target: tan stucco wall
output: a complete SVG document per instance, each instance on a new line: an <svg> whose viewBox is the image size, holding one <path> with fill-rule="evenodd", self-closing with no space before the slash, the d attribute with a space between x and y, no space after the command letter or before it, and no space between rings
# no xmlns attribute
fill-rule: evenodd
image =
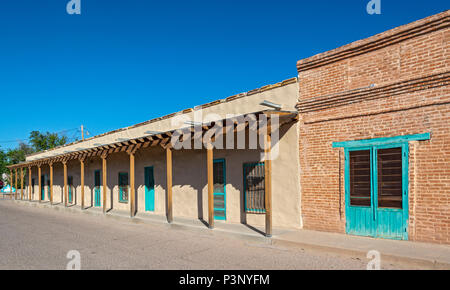
<svg viewBox="0 0 450 290"><path fill-rule="evenodd" d="M298 123L285 125L280 129L279 153L272 163L272 185L273 227L299 228L302 226L301 215L299 170ZM173 217L183 217L195 219L200 218L207 220L208 212L207 175L206 150L173 150ZM264 215L244 214L244 186L243 163L262 161L262 150L240 150L236 149L226 150L218 150L214 149L214 159L225 159L226 165L226 222L241 223L258 226L264 225L265 220ZM166 160L165 151L159 146L137 150L135 163L136 177L137 213L144 213L145 207L144 168L150 166L154 167L155 193L155 211L147 214L166 215ZM269 100L273 102L283 104L283 109L292 110L297 100L297 83L221 104L204 110L204 115L209 111L223 115L230 113L242 114L265 109L258 104L263 100ZM130 207L129 203L119 203L118 175L120 171L129 173L129 156L125 153L116 153L107 157L107 210L129 212ZM94 170L102 170L101 158L95 157L85 161L85 206L89 207L93 205ZM68 162L68 176L73 176L75 191L74 201L77 205L81 205L80 170L80 163L76 160ZM63 167L61 163L54 163L54 203L63 202ZM135 130L167 130L170 126L170 120L165 120L158 124L153 124ZM33 173L36 180L35 192L38 192L37 169ZM48 166L42 166L42 174L49 174ZM36 193L35 198L40 198ZM77 143L77 147L83 146Z"/></svg>

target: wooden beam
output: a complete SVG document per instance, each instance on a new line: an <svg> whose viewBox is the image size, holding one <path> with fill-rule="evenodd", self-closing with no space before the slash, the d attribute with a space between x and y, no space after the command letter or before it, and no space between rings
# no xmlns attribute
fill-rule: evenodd
<svg viewBox="0 0 450 290"><path fill-rule="evenodd" d="M42 189L41 172L41 166L39 163L38 168L38 176L39 192L38 191L39 198L39 202L42 202Z"/></svg>
<svg viewBox="0 0 450 290"><path fill-rule="evenodd" d="M271 134L267 132L265 140L265 159L264 163L265 167L265 206L266 210L265 217L265 229L267 238L272 236L272 194L271 171Z"/></svg>
<svg viewBox="0 0 450 290"><path fill-rule="evenodd" d="M207 149L207 169L208 191L208 218L209 228L212 229L214 228L214 215L213 194L214 189L213 172L213 148L212 144L208 144Z"/></svg>
<svg viewBox="0 0 450 290"><path fill-rule="evenodd" d="M135 207L135 156L134 152L129 154L130 158L130 216L133 217L134 217L136 212Z"/></svg>
<svg viewBox="0 0 450 290"><path fill-rule="evenodd" d="M20 168L21 174L21 200L25 199L24 198L24 178L23 167Z"/></svg>
<svg viewBox="0 0 450 290"><path fill-rule="evenodd" d="M66 208L68 205L68 189L67 178L68 180L67 171L67 162L65 161L61 162L63 163L64 177L64 204Z"/></svg>
<svg viewBox="0 0 450 290"><path fill-rule="evenodd" d="M16 167L15 172L15 190L16 188L15 196L16 201L18 198L18 185L17 187L18 183L18 171Z"/></svg>
<svg viewBox="0 0 450 290"><path fill-rule="evenodd" d="M28 167L28 172L29 178L28 183L29 199L31 202L32 198L32 176L31 178L32 172L31 167L32 166Z"/></svg>
<svg viewBox="0 0 450 290"><path fill-rule="evenodd" d="M172 178L172 148L168 147L166 149L166 165L167 191L167 219L168 223L172 223L173 221L173 214L172 209L173 211L172 202L172 183L173 185Z"/></svg>
<svg viewBox="0 0 450 290"><path fill-rule="evenodd" d="M13 171L14 170L10 169L10 197L12 200L13 196L13 182L14 184L13 179Z"/></svg>
<svg viewBox="0 0 450 290"><path fill-rule="evenodd" d="M85 159L83 157L81 160L80 158L81 175L81 209L84 210L84 197L85 189L84 170L84 163Z"/></svg>
<svg viewBox="0 0 450 290"><path fill-rule="evenodd" d="M107 155L102 155L101 157L102 161L102 165L103 183L103 213L106 214L106 204L107 186Z"/></svg>
<svg viewBox="0 0 450 290"><path fill-rule="evenodd" d="M49 187L50 193L50 204L53 205L53 180L54 182L53 177L53 163L49 163L50 173L50 189Z"/></svg>

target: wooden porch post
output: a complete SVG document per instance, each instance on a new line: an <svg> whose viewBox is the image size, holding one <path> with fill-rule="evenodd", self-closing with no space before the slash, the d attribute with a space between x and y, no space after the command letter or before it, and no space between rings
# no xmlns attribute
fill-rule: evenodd
<svg viewBox="0 0 450 290"><path fill-rule="evenodd" d="M265 169L265 205L266 209L265 218L265 229L267 238L272 236L272 194L271 171L271 136L269 131L266 135L265 146L265 159L264 163Z"/></svg>
<svg viewBox="0 0 450 290"><path fill-rule="evenodd" d="M167 219L168 223L172 223L173 222L172 201L172 154L172 149L169 145L166 149L166 167L167 187Z"/></svg>
<svg viewBox="0 0 450 290"><path fill-rule="evenodd" d="M81 175L81 208L83 211L84 207L84 197L85 189L84 170L84 159L82 158L81 160L80 158Z"/></svg>
<svg viewBox="0 0 450 290"><path fill-rule="evenodd" d="M64 206L67 207L68 203L68 195L67 174L67 161L63 161L62 164L63 162L64 178Z"/></svg>
<svg viewBox="0 0 450 290"><path fill-rule="evenodd" d="M102 155L101 157L102 161L102 165L103 181L103 213L106 214L106 203L107 185L107 159L106 161L107 155Z"/></svg>
<svg viewBox="0 0 450 290"><path fill-rule="evenodd" d="M38 176L39 192L38 191L39 198L39 202L42 202L42 189L41 172L41 167L42 166L38 165Z"/></svg>
<svg viewBox="0 0 450 290"><path fill-rule="evenodd" d="M11 200L13 197L13 191L12 193L13 185L13 171L14 170L10 169L10 196ZM15 200L15 197L14 198Z"/></svg>
<svg viewBox="0 0 450 290"><path fill-rule="evenodd" d="M21 200L25 199L24 198L24 176L23 167L20 168L21 173L20 177L21 175Z"/></svg>
<svg viewBox="0 0 450 290"><path fill-rule="evenodd" d="M134 152L129 154L130 158L130 216L133 217L134 217L135 213L135 156Z"/></svg>
<svg viewBox="0 0 450 290"><path fill-rule="evenodd" d="M214 228L214 214L213 193L214 187L213 182L214 184L213 177L213 147L210 143L207 146L207 168L208 190L208 218L209 228L212 229Z"/></svg>
<svg viewBox="0 0 450 290"><path fill-rule="evenodd" d="M50 189L49 187L50 193L50 204L53 205L53 163L49 163L50 175Z"/></svg>
<svg viewBox="0 0 450 290"><path fill-rule="evenodd" d="M31 175L32 175L31 167L32 166L28 167L28 172L29 178L28 183L29 199L31 202L32 198L32 179Z"/></svg>
<svg viewBox="0 0 450 290"><path fill-rule="evenodd" d="M16 201L18 198L18 185L17 187L18 183L18 171L16 167L15 172L15 190L16 188L15 196Z"/></svg>

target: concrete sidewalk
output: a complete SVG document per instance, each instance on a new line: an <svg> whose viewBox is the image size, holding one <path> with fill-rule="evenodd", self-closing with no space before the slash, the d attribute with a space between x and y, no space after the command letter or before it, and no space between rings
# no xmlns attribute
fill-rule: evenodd
<svg viewBox="0 0 450 290"><path fill-rule="evenodd" d="M264 236L263 228L253 227L249 225L227 223L216 221L214 230L208 229L205 221L181 218L174 218L173 224L168 224L165 216L146 213L140 213L131 219L129 212L113 210L104 215L102 209L93 207L83 210L78 206L64 207L62 203L51 205L47 202L40 203L35 201L19 201L12 201L22 205L44 208L49 208L66 212L89 214L96 215L107 218L113 218L138 223L156 223L165 225L170 229L178 229L196 231L206 234L231 236L249 241L282 247L293 247L323 251L346 255L363 259L367 259L367 253L373 249L380 253L382 262L399 262L412 264L421 268L432 269L450 269L450 246L407 241L401 241L352 236L343 234L322 232L306 230L296 230L273 228L273 238L268 238Z"/></svg>

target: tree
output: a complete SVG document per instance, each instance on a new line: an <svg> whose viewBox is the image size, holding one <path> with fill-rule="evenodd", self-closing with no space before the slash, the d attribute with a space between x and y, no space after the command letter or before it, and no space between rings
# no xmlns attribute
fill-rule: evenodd
<svg viewBox="0 0 450 290"><path fill-rule="evenodd" d="M67 143L67 137L65 136L60 136L56 133L51 133L47 132L44 134L38 131L32 131L30 134L30 143L36 153L37 152L42 151L54 148L63 145Z"/></svg>
<svg viewBox="0 0 450 290"><path fill-rule="evenodd" d="M4 172L9 175L9 171L6 166L26 161L26 156L36 152L42 151L50 149L66 144L67 140L67 136L60 136L56 133L51 133L47 132L44 134L38 131L31 131L29 141L31 145L21 142L19 143L17 148L9 149L5 152L4 150L0 149L0 179Z"/></svg>
<svg viewBox="0 0 450 290"><path fill-rule="evenodd" d="M3 174L8 172L6 171L8 171L6 167L8 165L8 161L7 154L2 150L4 149L0 149L0 178L2 178Z"/></svg>

